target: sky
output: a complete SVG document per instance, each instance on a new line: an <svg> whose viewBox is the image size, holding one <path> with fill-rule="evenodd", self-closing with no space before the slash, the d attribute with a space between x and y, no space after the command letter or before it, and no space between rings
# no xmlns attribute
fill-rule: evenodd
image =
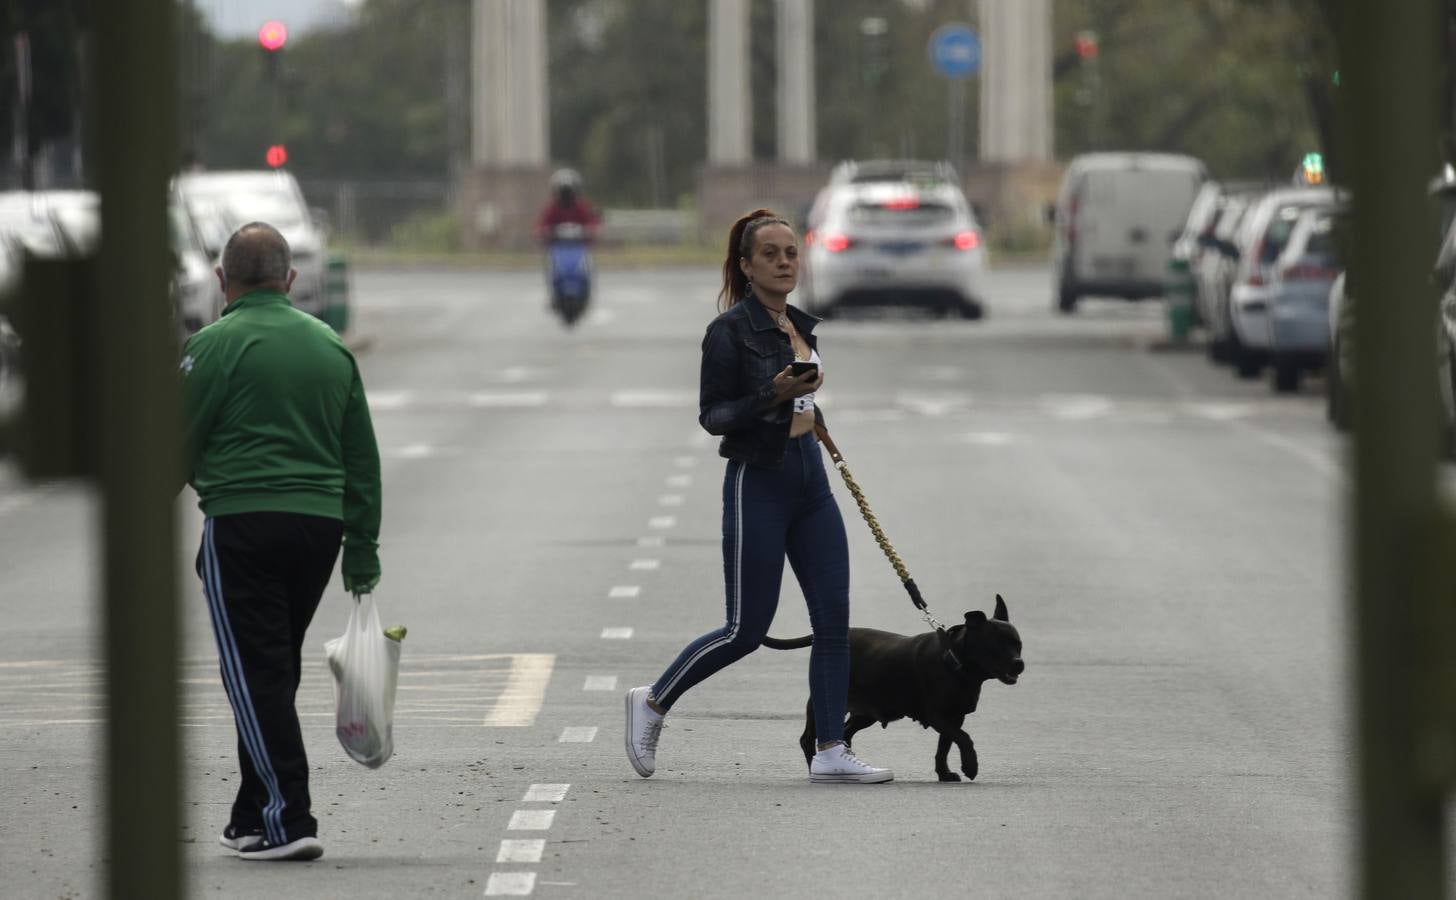
<svg viewBox="0 0 1456 900"><path fill-rule="evenodd" d="M346 18L352 10L359 6L362 0L191 0L208 20L219 37L232 38L253 35L266 20L275 19L283 21L288 27L291 34L301 34L313 27Z"/></svg>

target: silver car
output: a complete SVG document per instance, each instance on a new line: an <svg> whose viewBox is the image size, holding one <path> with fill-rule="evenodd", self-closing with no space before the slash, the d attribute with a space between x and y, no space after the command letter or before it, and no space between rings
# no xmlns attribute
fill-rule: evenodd
<svg viewBox="0 0 1456 900"><path fill-rule="evenodd" d="M1328 208L1310 208L1301 213L1283 250L1270 271L1268 296L1268 351L1273 373L1273 387L1277 392L1297 391L1303 372L1324 367L1329 353L1328 303L1333 283L1341 273L1340 259L1335 237L1336 214Z"/></svg>
<svg viewBox="0 0 1456 900"><path fill-rule="evenodd" d="M315 223L297 182L290 173L280 170L252 171L189 172L178 176L174 184L174 191L188 209L206 207L217 210L227 223L229 231L253 221L265 222L278 229L289 243L294 268L299 272L289 295L295 307L318 316L326 305L325 285L326 265L325 233Z"/></svg>
<svg viewBox="0 0 1456 900"><path fill-rule="evenodd" d="M960 188L930 163L913 171L921 174L900 179L875 171L875 177L841 166L813 204L804 238L804 264L801 279L802 305L815 315L826 316L846 307L916 306L942 314L978 318L984 313L983 286L986 261L983 232Z"/></svg>

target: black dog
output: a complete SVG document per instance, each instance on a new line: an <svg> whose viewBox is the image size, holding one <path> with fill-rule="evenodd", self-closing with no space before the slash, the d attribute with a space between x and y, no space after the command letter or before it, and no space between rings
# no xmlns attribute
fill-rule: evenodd
<svg viewBox="0 0 1456 900"><path fill-rule="evenodd" d="M993 619L978 610L965 613L965 624L910 637L856 626L849 629L850 673L845 741L849 745L857 732L877 721L883 726L907 716L940 734L934 767L940 781L960 781L960 777L950 770L946 761L952 742L960 749L961 771L971 780L978 774L978 760L971 737L962 729L965 717L976 709L983 681L994 678L1006 684L1015 684L1024 669L1019 632L1009 622L1005 601L997 594ZM799 741L807 762L812 760L816 747L812 698L807 707L807 726ZM812 635L789 640L766 637L762 645L777 649L796 649L812 645Z"/></svg>

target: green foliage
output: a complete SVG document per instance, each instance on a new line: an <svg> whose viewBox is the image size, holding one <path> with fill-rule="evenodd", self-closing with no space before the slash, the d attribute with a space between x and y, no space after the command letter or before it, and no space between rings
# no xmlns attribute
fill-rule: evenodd
<svg viewBox="0 0 1456 900"><path fill-rule="evenodd" d="M461 222L455 212L444 212L422 211L411 216L391 229L387 245L400 250L429 252L452 252L460 249Z"/></svg>

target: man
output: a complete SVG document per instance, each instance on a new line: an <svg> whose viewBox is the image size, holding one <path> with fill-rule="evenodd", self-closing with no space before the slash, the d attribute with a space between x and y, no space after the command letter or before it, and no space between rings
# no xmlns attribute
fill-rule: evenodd
<svg viewBox="0 0 1456 900"><path fill-rule="evenodd" d="M343 585L355 595L371 592L381 575L376 546L381 516L379 457L363 387L353 356L328 325L292 307L287 296L295 276L286 239L268 224L252 223L239 228L227 242L217 272L227 303L220 319L191 336L182 363L188 477L206 517L197 566L211 614L223 679L237 726L241 783L220 843L250 860L316 859L324 852L310 808L307 761L295 705L304 637L343 545Z"/></svg>
<svg viewBox="0 0 1456 900"><path fill-rule="evenodd" d="M556 226L564 224L575 224L581 226L588 241L594 240L600 221L598 214L593 207L581 193L581 178L573 169L561 169L552 174L549 184L552 192L552 198L538 217L536 231L539 239L548 243L552 240Z"/></svg>

